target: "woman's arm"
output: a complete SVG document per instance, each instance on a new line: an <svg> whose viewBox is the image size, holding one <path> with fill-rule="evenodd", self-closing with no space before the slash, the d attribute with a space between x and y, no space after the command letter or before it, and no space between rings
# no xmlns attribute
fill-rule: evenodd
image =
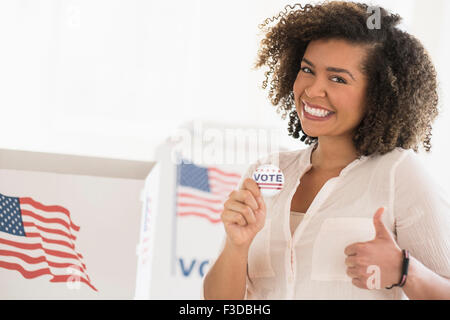
<svg viewBox="0 0 450 320"><path fill-rule="evenodd" d="M450 299L450 240L450 196L433 173L429 171L429 167L412 152L396 167L395 184L394 210L396 226L397 242L402 249L408 249L410 253L410 264L406 282L402 289L409 299Z"/></svg>
<svg viewBox="0 0 450 320"><path fill-rule="evenodd" d="M262 197L258 186L254 180L246 177L239 191L234 191L229 195L229 199L224 204L224 209L221 215L226 234L226 239L224 249L205 277L203 297L206 299L244 299L246 290L246 279L248 252L251 244L255 236L264 226L266 214L266 206Z"/></svg>
<svg viewBox="0 0 450 320"><path fill-rule="evenodd" d="M450 300L450 279L441 276L429 269L416 259L410 255L409 268L406 282L403 288L403 290L410 300L423 300L427 299L436 300Z"/></svg>
<svg viewBox="0 0 450 320"><path fill-rule="evenodd" d="M236 247L227 240L224 249L205 277L203 286L205 299L212 299L217 300L226 299L231 300L244 299L246 288L246 278L247 266L248 248Z"/></svg>

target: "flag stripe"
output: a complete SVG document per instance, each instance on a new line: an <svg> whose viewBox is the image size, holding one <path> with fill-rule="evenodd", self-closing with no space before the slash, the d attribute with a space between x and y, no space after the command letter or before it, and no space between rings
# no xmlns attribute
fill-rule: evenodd
<svg viewBox="0 0 450 320"><path fill-rule="evenodd" d="M48 239L48 238L42 236L42 234L38 233L30 233L32 234L27 233L27 237L30 238L40 238L44 243L60 245L63 246L68 247L73 250L73 251L79 259L83 259L83 256L75 250L73 243L72 245L64 241L52 239ZM63 248L58 248L61 249L65 249Z"/></svg>
<svg viewBox="0 0 450 320"><path fill-rule="evenodd" d="M48 233L52 233L65 236L66 237L73 240L76 240L76 237L61 230L55 229L46 228L36 224L33 222L26 222L24 221L23 223L24 227L35 227L35 228Z"/></svg>
<svg viewBox="0 0 450 320"><path fill-rule="evenodd" d="M79 231L80 227L74 224L71 219L70 216L70 211L65 208L64 207L55 205L49 206L44 205L28 197L21 197L19 200L21 205L23 204L27 204L31 205L36 208L43 211L52 212L62 213L66 215L69 219L71 227L76 231Z"/></svg>
<svg viewBox="0 0 450 320"><path fill-rule="evenodd" d="M50 282L68 282L72 279L75 278L86 284L93 289L93 290L98 291L91 283L84 278L80 276L68 275L54 275Z"/></svg>
<svg viewBox="0 0 450 320"><path fill-rule="evenodd" d="M21 265L29 271L41 269L49 267L53 274L58 274L58 272L65 274L67 273L66 267L76 268L79 272L83 272L86 276L88 280L90 280L88 275L86 269L79 260L68 258L64 258L53 256L49 257L43 250L28 250L18 249L13 246L4 246L6 250L3 250L0 254L1 261L12 263L17 263ZM7 252L13 252L16 254L11 254ZM44 260L40 261L43 256Z"/></svg>
<svg viewBox="0 0 450 320"><path fill-rule="evenodd" d="M271 189L280 190L283 188L281 187L262 187L259 189Z"/></svg>
<svg viewBox="0 0 450 320"><path fill-rule="evenodd" d="M226 181L220 178L215 177L211 176L213 177L209 177L209 178L212 184L212 182L218 182L218 184L228 186L233 186L237 184L237 182L235 181Z"/></svg>
<svg viewBox="0 0 450 320"><path fill-rule="evenodd" d="M178 192L178 197L182 197L191 198L198 200L207 202L211 203L215 203L220 204L224 201L220 199L214 199L203 197L185 192Z"/></svg>
<svg viewBox="0 0 450 320"><path fill-rule="evenodd" d="M67 247L71 249L74 249L74 245L65 241L59 240L51 239L44 237L39 233L32 233L31 232L27 233L27 235L28 238L41 238L43 242L48 243L62 245ZM83 255L79 254L80 258L82 258L82 256Z"/></svg>
<svg viewBox="0 0 450 320"><path fill-rule="evenodd" d="M221 175L228 177L232 177L237 179L238 180L242 177L238 174L227 172L225 172L217 168L213 167L212 167L207 168L211 171L218 173Z"/></svg>
<svg viewBox="0 0 450 320"><path fill-rule="evenodd" d="M67 223L67 222L61 219L53 218L45 218L38 215L30 211L23 209L21 211L23 216L29 216L34 218L42 222L47 223L55 223L60 224L66 228L68 232L72 233L71 232L70 227Z"/></svg>
<svg viewBox="0 0 450 320"><path fill-rule="evenodd" d="M29 264L36 264L44 262L45 263L52 267L57 268L62 268L73 267L74 263L63 263L47 260L45 256L31 257L27 255L20 252L7 250L0 250L0 256L10 256L18 258ZM86 269L78 265L75 265L79 268L81 272L86 273Z"/></svg>
<svg viewBox="0 0 450 320"><path fill-rule="evenodd" d="M1 267L12 270L16 270L20 272L25 278L29 279L41 276L46 274L50 274L51 275L49 268L30 271L25 270L21 265L3 261L0 260L0 267Z"/></svg>
<svg viewBox="0 0 450 320"><path fill-rule="evenodd" d="M214 213L221 213L223 210L213 208L213 207L203 205L199 204L184 203L180 203L179 201L178 206L182 208L184 207L188 207L199 208L206 209Z"/></svg>
<svg viewBox="0 0 450 320"><path fill-rule="evenodd" d="M0 267L5 268L11 270L15 270L21 273L24 278L30 279L45 275L50 275L54 277L49 281L54 282L69 282L67 281L75 278L86 284L92 288L93 290L98 291L93 285L91 285L89 281L78 275L53 275L49 268L45 268L33 271L29 271L24 268L19 264L2 261L0 261Z"/></svg>
<svg viewBox="0 0 450 320"><path fill-rule="evenodd" d="M221 219L215 218L210 217L209 215L193 211L189 212L187 212L179 213L180 216L195 216L205 218L211 222L213 223L217 223L221 222Z"/></svg>
<svg viewBox="0 0 450 320"><path fill-rule="evenodd" d="M22 249L35 250L41 249L42 250L46 253L55 256L63 258L71 258L77 260L79 260L77 256L74 255L69 253L56 250L48 249L44 248L41 243L27 244L0 238L0 243L2 243ZM86 267L83 262L82 264L83 268L87 268Z"/></svg>

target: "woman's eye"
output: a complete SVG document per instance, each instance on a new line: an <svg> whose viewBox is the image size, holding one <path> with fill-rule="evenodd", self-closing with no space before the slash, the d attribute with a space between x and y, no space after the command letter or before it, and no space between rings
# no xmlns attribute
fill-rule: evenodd
<svg viewBox="0 0 450 320"><path fill-rule="evenodd" d="M312 73L311 69L307 67L302 67L301 70L302 72L307 73Z"/></svg>
<svg viewBox="0 0 450 320"><path fill-rule="evenodd" d="M332 81L339 83L341 83L346 84L347 82L342 78L337 76L333 76L335 77L332 77Z"/></svg>

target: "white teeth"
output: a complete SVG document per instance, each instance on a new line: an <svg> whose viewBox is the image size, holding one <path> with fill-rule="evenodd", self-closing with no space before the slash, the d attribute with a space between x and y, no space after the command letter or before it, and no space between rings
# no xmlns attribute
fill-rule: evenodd
<svg viewBox="0 0 450 320"><path fill-rule="evenodd" d="M305 102L305 109L308 113L318 117L324 117L330 114L332 112L330 111L326 111L322 109L313 108L309 107Z"/></svg>

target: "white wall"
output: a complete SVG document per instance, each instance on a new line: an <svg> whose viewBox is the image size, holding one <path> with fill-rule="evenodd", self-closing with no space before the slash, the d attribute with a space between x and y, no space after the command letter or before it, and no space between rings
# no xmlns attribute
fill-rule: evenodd
<svg viewBox="0 0 450 320"><path fill-rule="evenodd" d="M183 122L194 119L277 126L285 130L286 122L280 120L260 86L263 79L263 71L251 71L256 55L261 34L257 26L266 18L276 14L292 1L213 1L199 0L183 1L101 0L21 1L0 1L0 39L2 46L0 53L0 101L3 121L0 127L0 147L143 160L152 159L155 146ZM450 10L448 2L442 0L388 1L373 1L399 13L404 17L404 27L419 37L429 49L438 68L443 93L449 89L449 80L444 71L448 69L448 40L444 37L448 20L444 17ZM438 143L448 134L443 125L435 131L436 150L444 146ZM292 148L298 145L286 132L285 140ZM449 157L442 149L441 156Z"/></svg>
<svg viewBox="0 0 450 320"><path fill-rule="evenodd" d="M156 147L182 124L193 119L230 123L234 125L278 127L286 133L280 144L293 148L304 145L287 136L286 121L282 121L268 101L266 92L260 88L266 70L252 71L261 37L258 25L296 1L219 0L161 1L129 0L0 0L0 119L0 148L83 155L148 161L153 159ZM450 87L449 64L450 46L448 38L450 2L443 0L381 0L371 1L399 13L404 19L402 27L418 37L428 49L437 67L441 91L441 102L444 112L439 118L433 132L433 153L429 158L431 169L445 186L450 189L450 172L446 167L450 158L447 139L450 135L450 116L446 108ZM105 291L130 286L123 294L131 296L135 284L133 279L129 284L97 282ZM130 238L129 264L135 273L136 259L134 248L138 234ZM81 249L91 247L91 243L80 243ZM84 232L94 235L96 230L91 230L87 227ZM109 291L112 297L118 297L121 293ZM52 186L48 186L46 193L52 193Z"/></svg>

